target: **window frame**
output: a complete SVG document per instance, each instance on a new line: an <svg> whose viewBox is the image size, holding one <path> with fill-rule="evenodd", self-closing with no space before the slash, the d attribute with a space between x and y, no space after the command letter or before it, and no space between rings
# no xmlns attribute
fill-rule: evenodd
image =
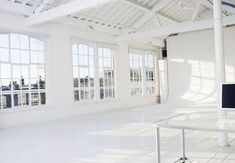
<svg viewBox="0 0 235 163"><path fill-rule="evenodd" d="M3 92L1 88L0 91L0 99L3 95L10 94L11 96L11 107L7 108L2 108L0 109L0 113L10 112L14 112L19 111L17 112L26 111L32 111L41 109L48 108L48 102L49 104L48 95L48 83L47 76L46 63L47 41L41 37L31 35L31 34L19 32L1 32L0 30L0 35L7 35L8 37L8 47L5 49L8 49L8 61L0 61L1 64L8 64L10 67L10 78L0 78L2 80L10 80L10 84L12 85L13 84L14 80L18 79L20 80L25 79L27 78L14 78L13 75L13 68L14 66L27 67L28 69L28 88L24 91L21 86L20 90L14 90L13 86L11 86L10 90ZM34 66L33 65L38 67L39 66L43 66L44 81L45 81L44 89L40 89L40 83L38 82L37 84L37 91L32 90L31 87L32 83L30 81L35 79L31 77L31 66ZM19 51L19 53L20 57L22 53L20 53L22 51L28 51L28 63L22 63L21 61L17 63L12 62L12 55L11 50L15 50ZM23 96L22 98L23 93L28 94L28 105L23 105L21 104L17 106L15 106L14 101L14 95L18 95L18 98L19 96L21 100L20 104L22 101ZM33 63L31 62L32 52L37 52L37 53L41 52L43 56L43 62L41 63ZM31 39L34 39L42 42L43 44L43 50L32 50L30 45L31 43ZM19 36L19 47L11 47L11 34L13 35L14 34ZM28 39L28 48L24 49L20 47L20 36L26 36ZM38 95L38 104L36 105L32 105L32 99L33 93L37 93ZM41 97L41 93L45 93L45 104L42 104ZM20 69L20 74L21 72L21 67ZM39 82L39 76L38 76L38 80ZM1 47L2 49L5 47ZM39 71L39 69L36 70Z"/></svg>
<svg viewBox="0 0 235 163"><path fill-rule="evenodd" d="M94 57L94 99L92 100L82 100L84 101L79 100L75 100L74 93L75 88L73 83L72 88L73 98L74 104L90 104L106 102L113 101L117 99L117 93L116 74L116 56L117 46L113 44L98 42L97 41L85 40L77 38L71 38L71 48L75 42L75 44L81 43L82 44L86 44L93 48L94 54L93 53ZM114 86L115 96L114 98L102 99L100 98L99 73L99 56L98 51L99 47L106 47L110 48L114 50L113 59L113 64L114 74L113 72L114 78ZM72 56L72 72L73 72L73 58ZM72 73L72 78L74 81L74 74ZM73 57L73 53L71 50L71 53Z"/></svg>
<svg viewBox="0 0 235 163"><path fill-rule="evenodd" d="M136 48L129 48L128 52L129 58L129 73L130 91L130 96L133 97L156 97L157 95L157 78L158 80L157 73L157 61L158 57L157 56L157 52L149 50L144 50ZM142 57L141 68L142 66L141 72L142 76L142 80L141 84L142 94L140 95L134 95L132 94L132 90L133 88L137 88L133 83L131 80L131 74L130 55L138 55ZM154 92L156 93L150 94L147 91L147 89L148 87L153 86L153 84L148 83L147 81L146 72L147 74L146 65L146 56L147 56L149 55L153 56L153 65L154 73L153 71L154 76ZM139 87L140 89L140 86Z"/></svg>

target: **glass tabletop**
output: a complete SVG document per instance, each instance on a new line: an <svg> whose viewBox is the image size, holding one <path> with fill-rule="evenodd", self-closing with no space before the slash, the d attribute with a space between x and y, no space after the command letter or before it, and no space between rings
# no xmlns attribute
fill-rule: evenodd
<svg viewBox="0 0 235 163"><path fill-rule="evenodd" d="M170 128L182 129L189 130L202 130L206 131L225 132L235 132L235 114L233 113L229 113L226 115L221 115L217 112L204 112L202 113L197 113L181 114L158 121L154 123L157 127Z"/></svg>

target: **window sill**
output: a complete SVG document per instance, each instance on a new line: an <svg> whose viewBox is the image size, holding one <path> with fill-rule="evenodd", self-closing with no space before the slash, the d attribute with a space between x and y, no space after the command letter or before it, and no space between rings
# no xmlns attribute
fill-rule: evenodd
<svg viewBox="0 0 235 163"><path fill-rule="evenodd" d="M89 105L92 104L90 105L95 104L104 103L117 101L117 98L113 98L111 99L106 99L94 101L75 101L74 104L77 105Z"/></svg>
<svg viewBox="0 0 235 163"><path fill-rule="evenodd" d="M41 105L39 106L23 106L17 107L6 109L2 109L0 110L0 114L11 113L18 113L22 112L37 111L44 110L49 108L49 106L47 105Z"/></svg>

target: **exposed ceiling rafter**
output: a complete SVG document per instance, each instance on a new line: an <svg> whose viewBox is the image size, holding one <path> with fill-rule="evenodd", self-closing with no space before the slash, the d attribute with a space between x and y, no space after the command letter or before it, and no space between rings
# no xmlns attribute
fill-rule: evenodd
<svg viewBox="0 0 235 163"><path fill-rule="evenodd" d="M0 10L8 11L11 12L24 15L29 16L27 15L32 15L33 13L33 8L29 6L21 4L16 3L9 1L4 1L6 0L2 1L1 0Z"/></svg>
<svg viewBox="0 0 235 163"><path fill-rule="evenodd" d="M166 5L171 1L173 0L163 0L152 8L153 9L150 9L146 7L130 1L128 0L121 0L121 2L125 3L139 9L140 9L147 13L138 21L134 24L128 29L125 29L125 30L127 33L134 29L138 29L139 27L145 23L145 21L146 21L152 17L153 17L158 25L161 26L159 19L160 18L164 19L172 23L179 23L171 18L161 15L157 13L155 12L157 12L163 8Z"/></svg>
<svg viewBox="0 0 235 163"><path fill-rule="evenodd" d="M51 9L47 11L42 12L42 13L31 16L28 18L27 18L25 23L29 26L41 24L56 20L57 19L63 17L64 17L67 15L81 11L95 7L109 3L116 1L118 0L85 0L87 1L81 0L74 0L71 2L69 2L65 4Z"/></svg>
<svg viewBox="0 0 235 163"><path fill-rule="evenodd" d="M40 6L35 9L35 14L38 14L42 12L40 11L43 11L48 5L53 3L55 0L43 0L43 1Z"/></svg>
<svg viewBox="0 0 235 163"><path fill-rule="evenodd" d="M168 35L174 33L180 33L191 32L201 30L209 29L213 28L213 20L211 19L207 19L209 20L205 20L193 22L190 21L177 24L171 25L164 27L156 29L140 32L135 33L131 34L128 34L117 37L118 42L119 41L138 40L154 37L156 37ZM224 18L223 22L224 26L228 25L235 24L235 15L231 16L229 16Z"/></svg>
<svg viewBox="0 0 235 163"><path fill-rule="evenodd" d="M198 15L200 10L201 4L199 2L197 3L191 18L191 22L194 22L196 19Z"/></svg>

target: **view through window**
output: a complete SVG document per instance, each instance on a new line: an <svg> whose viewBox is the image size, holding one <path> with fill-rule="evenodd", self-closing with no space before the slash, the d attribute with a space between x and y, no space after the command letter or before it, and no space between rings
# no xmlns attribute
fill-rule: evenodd
<svg viewBox="0 0 235 163"><path fill-rule="evenodd" d="M7 108L15 108L21 106L33 106L42 105L46 104L46 95L45 80L44 59L44 55L45 47L44 42L40 40L26 35L14 33L0 34L0 82L1 86L0 95L0 108L6 109Z"/></svg>

